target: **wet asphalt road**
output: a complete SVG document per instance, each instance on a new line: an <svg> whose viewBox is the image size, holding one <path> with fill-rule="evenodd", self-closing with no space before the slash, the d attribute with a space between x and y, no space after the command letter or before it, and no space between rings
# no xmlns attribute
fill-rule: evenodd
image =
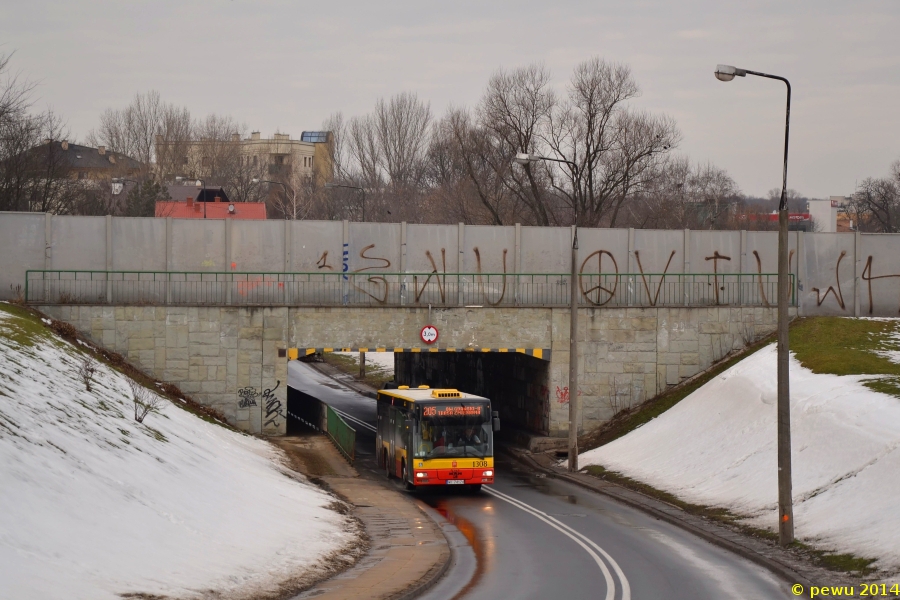
<svg viewBox="0 0 900 600"><path fill-rule="evenodd" d="M429 600L465 599L470 600L516 599L691 600L760 600L793 598L789 586L766 570L678 528L598 494L567 483L535 475L502 455L496 458L496 483L477 494L441 489L411 494L431 508L454 548L453 564L440 582L422 597ZM357 470L378 477L373 458L374 435L362 424L375 422L375 401L352 392L304 364L292 360L289 367L288 384L322 400L349 416L357 431Z"/></svg>

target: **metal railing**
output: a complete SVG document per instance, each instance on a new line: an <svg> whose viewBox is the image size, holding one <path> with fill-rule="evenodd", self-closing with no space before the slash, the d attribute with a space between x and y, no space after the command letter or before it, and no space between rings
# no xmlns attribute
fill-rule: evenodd
<svg viewBox="0 0 900 600"><path fill-rule="evenodd" d="M30 270L26 272L25 301L39 304L288 306L449 306L562 307L569 305L571 274L446 273L305 272L301 273L88 271ZM582 273L577 278L580 306L588 307L775 306L777 302L777 275L768 273L739 274L621 273ZM791 274L791 305L796 306L795 278Z"/></svg>
<svg viewBox="0 0 900 600"><path fill-rule="evenodd" d="M342 417L330 406L326 404L327 422L326 432L338 449L348 460L352 464L355 459L355 451L356 431L346 423Z"/></svg>

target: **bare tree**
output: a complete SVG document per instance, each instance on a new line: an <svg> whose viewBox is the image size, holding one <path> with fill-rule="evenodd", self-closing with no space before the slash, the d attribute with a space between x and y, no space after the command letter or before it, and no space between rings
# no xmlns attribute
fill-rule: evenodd
<svg viewBox="0 0 900 600"><path fill-rule="evenodd" d="M629 110L625 103L638 95L639 89L628 67L593 58L575 67L566 100L552 115L545 139L553 154L567 163L560 170L565 186L554 181L553 185L578 212L580 224L591 226L606 225L614 227L623 204L649 183L655 161L679 143L680 135L671 118Z"/></svg>
<svg viewBox="0 0 900 600"><path fill-rule="evenodd" d="M77 366L77 374L79 378L84 384L88 393L92 391L91 385L97 370L97 363L95 359L89 355L84 355L79 362Z"/></svg>
<svg viewBox="0 0 900 600"><path fill-rule="evenodd" d="M428 154L428 166L427 177L435 195L444 199L439 202L452 222L504 224L515 222L519 205L518 196L509 190L510 161L489 131L476 123L469 112L463 109L451 108L445 116L436 124Z"/></svg>
<svg viewBox="0 0 900 600"><path fill-rule="evenodd" d="M246 129L245 125L237 123L232 117L211 114L195 124L193 133L195 148L189 155L190 159L186 175L203 179L206 184L224 185L228 180L230 175L240 168L242 156L240 140Z"/></svg>
<svg viewBox="0 0 900 600"><path fill-rule="evenodd" d="M171 181L174 177L184 174L189 165L189 158L193 134L193 123L190 111L186 108L166 104L162 112L161 117L154 141L155 145L156 173L160 181Z"/></svg>
<svg viewBox="0 0 900 600"><path fill-rule="evenodd" d="M510 169L510 161L516 153L541 153L544 132L557 101L550 87L550 72L541 65L531 65L508 72L500 69L491 77L478 109L479 126L490 133L489 143L496 158L491 163L491 167L504 183L509 193L530 212L532 223L539 225L549 225L555 222L549 206L544 179L546 168L527 165L521 171Z"/></svg>
<svg viewBox="0 0 900 600"><path fill-rule="evenodd" d="M726 171L710 163L693 165L687 156L668 156L656 163L643 187L641 193L634 195L619 218L620 224L638 228L689 229L717 229L748 228L757 224L756 219L751 222L737 218L733 210L740 197L740 192L736 184Z"/></svg>
<svg viewBox="0 0 900 600"><path fill-rule="evenodd" d="M377 134L380 150L381 166L386 173L390 185L394 187L415 187L420 183L423 170L423 160L426 152L431 116L429 104L420 101L414 93L401 93L386 101L382 98L377 101L373 115L373 121Z"/></svg>
<svg viewBox="0 0 900 600"><path fill-rule="evenodd" d="M89 133L88 142L93 145L104 145L110 150L130 156L148 167L155 158L156 135L160 132L164 114L167 108L157 91L153 90L143 93L137 93L130 104L123 109L107 109L101 114L99 128Z"/></svg>
<svg viewBox="0 0 900 600"><path fill-rule="evenodd" d="M855 215L859 230L887 233L894 233L900 231L900 159L892 164L889 176L882 178L867 178L859 184L850 204L850 211Z"/></svg>
<svg viewBox="0 0 900 600"><path fill-rule="evenodd" d="M21 110L14 114L8 114L0 123L0 210L44 212L62 214L71 213L82 188L81 183L68 178L69 167L59 141L69 136L61 119L51 111L36 116Z"/></svg>
<svg viewBox="0 0 900 600"><path fill-rule="evenodd" d="M343 180L349 177L348 169L350 160L347 154L347 128L342 112L334 112L322 124L323 130L331 133L327 142L328 146L328 152L332 167L332 171L336 179Z"/></svg>
<svg viewBox="0 0 900 600"><path fill-rule="evenodd" d="M157 413L161 410L163 403L163 398L134 380L129 379L128 383L132 394L132 398L134 405L134 419L141 424L148 414L153 413Z"/></svg>
<svg viewBox="0 0 900 600"><path fill-rule="evenodd" d="M363 181L365 187L373 189L380 189L383 183L383 178L379 168L383 161L378 129L375 117L371 115L360 117L353 117L348 124L348 139L349 152L355 163L355 169L351 169L348 174L355 177L358 172L358 178Z"/></svg>

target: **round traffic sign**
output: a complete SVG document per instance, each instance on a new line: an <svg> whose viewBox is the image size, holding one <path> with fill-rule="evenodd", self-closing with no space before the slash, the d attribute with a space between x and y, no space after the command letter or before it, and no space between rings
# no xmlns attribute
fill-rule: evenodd
<svg viewBox="0 0 900 600"><path fill-rule="evenodd" d="M437 328L432 325L427 325L422 328L420 335L423 342L427 344L432 344L438 340L439 334Z"/></svg>

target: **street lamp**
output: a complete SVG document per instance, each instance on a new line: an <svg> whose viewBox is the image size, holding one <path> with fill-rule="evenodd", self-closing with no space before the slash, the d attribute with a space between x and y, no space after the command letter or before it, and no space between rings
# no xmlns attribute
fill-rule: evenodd
<svg viewBox="0 0 900 600"><path fill-rule="evenodd" d="M569 428L568 451L568 471L573 472L578 472L578 416L579 410L578 383L578 347L577 342L578 320L578 292L576 282L578 278L578 266L577 262L578 248L577 226L578 204L578 178L579 170L577 164L568 160L523 153L518 153L514 159L516 163L524 166L541 161L549 161L567 164L571 168L574 176L573 197L574 216L573 221L574 232L571 255L570 316L569 389Z"/></svg>
<svg viewBox="0 0 900 600"><path fill-rule="evenodd" d="M201 189L200 194L202 196L205 189L205 184L203 180L198 178L199 179L195 179L197 188L198 187ZM176 176L175 180L179 182L188 181L195 178L187 178L180 176ZM204 214L203 218L206 219L206 202L205 198L203 202Z"/></svg>
<svg viewBox="0 0 900 600"><path fill-rule="evenodd" d="M334 188L343 188L354 189L360 191L362 195L362 222L366 222L365 213L365 206L366 192L362 187L344 184L334 183L330 182L326 182L324 185L325 188L333 189Z"/></svg>
<svg viewBox="0 0 900 600"><path fill-rule="evenodd" d="M789 219L786 195L791 88L789 81L782 77L719 64L716 68L715 75L720 81L727 82L733 80L735 76L744 77L748 74L781 81L786 85L787 93L784 150L783 183L779 207L778 263L777 352L777 449L778 471L779 537L780 545L789 545L794 539L792 499L791 448L789 378L789 336L788 327L789 279L788 223Z"/></svg>

